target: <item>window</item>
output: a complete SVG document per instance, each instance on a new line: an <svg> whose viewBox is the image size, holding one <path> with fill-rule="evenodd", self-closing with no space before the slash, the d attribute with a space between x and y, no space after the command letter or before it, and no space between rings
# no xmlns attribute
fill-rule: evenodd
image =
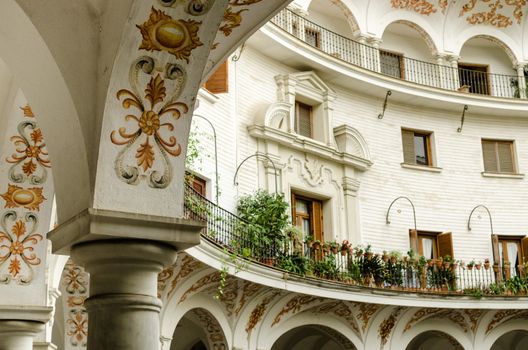
<svg viewBox="0 0 528 350"><path fill-rule="evenodd" d="M452 258L454 256L452 240L452 232L443 232L445 233L422 231L410 230L410 248L417 252L419 256L424 256L428 259L436 259L448 255Z"/></svg>
<svg viewBox="0 0 528 350"><path fill-rule="evenodd" d="M312 138L312 128L313 108L312 106L296 101L295 104L295 130L297 134L308 137Z"/></svg>
<svg viewBox="0 0 528 350"><path fill-rule="evenodd" d="M513 141L486 140L482 139L482 148L484 164L484 171L494 173L516 173L516 168L515 166Z"/></svg>
<svg viewBox="0 0 528 350"><path fill-rule="evenodd" d="M204 85L207 90L212 93L224 93L228 92L228 66L227 61L223 61L225 62L212 74Z"/></svg>
<svg viewBox="0 0 528 350"><path fill-rule="evenodd" d="M409 164L413 164L427 166L433 166L431 143L431 133L408 130L402 129L402 138L404 158L404 163Z"/></svg>
<svg viewBox="0 0 528 350"><path fill-rule="evenodd" d="M478 65L474 64L458 63L458 72L460 84L462 86L464 85L469 86L469 92L479 94L490 95L490 88L488 76L489 66L487 65Z"/></svg>
<svg viewBox="0 0 528 350"><path fill-rule="evenodd" d="M320 48L320 35L321 37L320 31L310 28L305 28L305 42L308 44L317 48Z"/></svg>
<svg viewBox="0 0 528 350"><path fill-rule="evenodd" d="M521 265L528 260L528 237L492 235L492 240L494 255L499 260L495 262L498 263L502 266L503 278L508 278L520 275L520 270L518 266Z"/></svg>
<svg viewBox="0 0 528 350"><path fill-rule="evenodd" d="M381 73L397 78L404 79L404 65L403 54L395 53L383 50L379 50L380 58L380 63Z"/></svg>
<svg viewBox="0 0 528 350"><path fill-rule="evenodd" d="M197 192L204 197L206 197L206 184L207 186L206 180L203 179L194 174L187 172L186 171L186 175L189 180L190 178L190 183L193 189Z"/></svg>
<svg viewBox="0 0 528 350"><path fill-rule="evenodd" d="M323 243L323 227L322 206L322 202L317 200L312 199L294 194L292 194L292 216L295 226L299 227L303 234L303 242L308 236L312 236L314 240L319 240Z"/></svg>

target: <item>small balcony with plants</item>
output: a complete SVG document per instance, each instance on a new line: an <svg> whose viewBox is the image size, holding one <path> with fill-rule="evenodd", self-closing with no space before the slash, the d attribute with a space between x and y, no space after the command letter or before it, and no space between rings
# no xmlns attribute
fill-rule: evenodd
<svg viewBox="0 0 528 350"><path fill-rule="evenodd" d="M359 287L368 291L380 290L427 295L462 296L469 296L477 298L498 296L503 297L528 295L528 278L525 273L528 268L527 263L514 267L504 264L494 264L488 259L481 261L460 261L448 255L437 259L427 259L423 256L419 256L411 250L405 253L398 251L373 252L370 246L352 245L347 240L340 242L315 240L310 236L303 239L301 232L296 226L291 225L288 213L290 209L282 194L273 194L260 190L254 194L241 197L238 202L236 215L220 207L203 197L190 186L186 184L185 214L188 218L207 222L207 228L201 233L204 240L217 247L220 252L228 253L230 257L244 260L244 264L256 264L269 267L276 271L282 271L286 279L293 278L320 283L326 281L340 284L343 288L352 287Z"/></svg>

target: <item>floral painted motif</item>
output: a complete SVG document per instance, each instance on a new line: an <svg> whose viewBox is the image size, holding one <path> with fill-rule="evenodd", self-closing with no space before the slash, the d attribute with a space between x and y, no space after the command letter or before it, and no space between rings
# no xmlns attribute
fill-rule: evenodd
<svg viewBox="0 0 528 350"><path fill-rule="evenodd" d="M257 3L258 3L263 0L230 0L229 3L230 5L237 6L244 6L251 5Z"/></svg>
<svg viewBox="0 0 528 350"><path fill-rule="evenodd" d="M33 118L35 117L33 112L31 108L27 103L24 107L20 107L21 110L23 111L24 117Z"/></svg>
<svg viewBox="0 0 528 350"><path fill-rule="evenodd" d="M198 36L198 33L201 23L193 20L178 20L174 19L162 11L152 7L149 19L144 23L137 26L141 33L143 40L139 48L149 51L165 51L173 55L178 59L184 59L188 63L192 50L203 45Z"/></svg>
<svg viewBox="0 0 528 350"><path fill-rule="evenodd" d="M172 120L178 120L182 114L188 113L189 107L184 103L174 101L177 92L168 98L165 81L160 74L152 75L145 88L142 97L137 86L137 75L139 70L149 74L154 71L154 63L153 59L146 57L137 61L133 66L135 79L131 79L132 90L122 89L117 92L117 99L121 101L124 109L132 109L133 111L124 117L125 121L134 122L133 131L128 131L126 126L122 126L116 131L111 132L110 139L116 146L124 146L116 161L116 174L125 182L131 184L138 184L140 169L144 175L149 176L149 186L156 188L166 188L171 180L171 168L169 164L168 155L175 157L181 155L181 147L173 133L175 127ZM137 166L124 166L123 162L127 152L132 146L136 147L135 157ZM159 174L159 167L155 169L155 163L159 157L164 164L163 174ZM176 79L173 70L167 70L167 79ZM177 83L177 87L181 87L181 83Z"/></svg>
<svg viewBox="0 0 528 350"><path fill-rule="evenodd" d="M7 162L13 164L10 169L8 175L10 180L16 183L21 183L28 179L31 184L43 184L46 180L47 176L47 172L46 168L50 168L51 166L41 130L36 125L35 121L23 121L17 127L19 135L13 136L9 139L14 143L15 151L10 157L6 158ZM38 167L40 174L36 175ZM20 168L18 174L16 168Z"/></svg>
<svg viewBox="0 0 528 350"><path fill-rule="evenodd" d="M396 323L397 319L397 318L401 312L406 308L402 307L396 307L392 312L380 325L379 327L378 334L381 339L381 349L383 349L387 343L389 338Z"/></svg>
<svg viewBox="0 0 528 350"><path fill-rule="evenodd" d="M0 196L6 201L5 208L22 208L33 211L40 211L40 206L46 198L42 194L43 188L39 187L27 188L27 189L16 185L8 184L8 190Z"/></svg>
<svg viewBox="0 0 528 350"><path fill-rule="evenodd" d="M70 341L72 346L79 347L87 347L88 321L87 312L83 309L71 309L69 318L66 321L66 323L69 327L66 334L70 337Z"/></svg>
<svg viewBox="0 0 528 350"><path fill-rule="evenodd" d="M65 344L65 350L86 348L87 344L88 324L88 316L84 304L88 296L89 280L89 276L83 268L76 265L70 259L63 270L61 281L61 291L64 297L63 306L65 311L66 327L64 331L65 336L69 339L69 343Z"/></svg>
<svg viewBox="0 0 528 350"><path fill-rule="evenodd" d="M1 220L1 226L3 230L0 233L0 282L7 283L13 279L17 280L20 284L27 284L31 282L33 278L33 271L32 267L40 264L41 260L35 253L35 246L43 239L42 235L35 233L38 221L36 215L28 212L23 219L18 219L17 213L13 211L7 211L3 216ZM7 272L3 266L8 262ZM9 220L11 223L8 227ZM30 226L28 230L28 223Z"/></svg>
<svg viewBox="0 0 528 350"><path fill-rule="evenodd" d="M237 12L233 12L232 7L228 6L225 11L222 24L219 29L226 37L232 33L233 29L241 25L242 19L241 13L249 9L242 9Z"/></svg>

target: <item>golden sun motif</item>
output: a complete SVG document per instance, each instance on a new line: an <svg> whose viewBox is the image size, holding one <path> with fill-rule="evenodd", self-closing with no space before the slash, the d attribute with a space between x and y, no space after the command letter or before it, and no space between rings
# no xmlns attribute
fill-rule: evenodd
<svg viewBox="0 0 528 350"><path fill-rule="evenodd" d="M9 184L7 192L0 196L6 201L5 208L24 208L28 210L34 210L39 211L41 205L46 198L42 194L43 188L39 187L35 187L26 189L18 186Z"/></svg>
<svg viewBox="0 0 528 350"><path fill-rule="evenodd" d="M202 22L190 20L180 20L174 19L162 11L152 7L149 19L145 23L135 26L140 30L143 40L139 48L150 51L165 51L173 55L179 59L185 59L188 64L190 55L193 49L203 45L198 36L199 29Z"/></svg>

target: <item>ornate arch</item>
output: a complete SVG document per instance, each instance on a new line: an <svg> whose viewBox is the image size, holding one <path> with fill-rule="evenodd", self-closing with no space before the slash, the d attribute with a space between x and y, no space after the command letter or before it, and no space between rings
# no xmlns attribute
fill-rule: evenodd
<svg viewBox="0 0 528 350"><path fill-rule="evenodd" d="M417 31L423 39L432 55L434 55L441 51L443 44L440 34L436 32L431 23L421 16L411 12L405 11L391 11L383 15L383 16L377 23L377 27L373 29L375 36L381 38L386 29L390 24L397 23L404 24Z"/></svg>
<svg viewBox="0 0 528 350"><path fill-rule="evenodd" d="M14 0L0 3L0 58L7 64L13 75L17 85L21 88L31 105L46 138L46 144L53 161L53 175L57 204L57 215L60 222L66 220L89 206L91 198L90 183L90 173L87 158L83 132L73 99L58 64L38 31L29 18ZM27 55L27 49L30 45L33 54ZM23 39L25 45L20 45Z"/></svg>
<svg viewBox="0 0 528 350"><path fill-rule="evenodd" d="M503 49L511 61L513 66L523 61L522 52L516 52L514 48L518 47L512 38L502 31L489 27L471 27L461 32L456 41L452 51L459 56L463 47L470 40L476 38L486 39L494 43Z"/></svg>

